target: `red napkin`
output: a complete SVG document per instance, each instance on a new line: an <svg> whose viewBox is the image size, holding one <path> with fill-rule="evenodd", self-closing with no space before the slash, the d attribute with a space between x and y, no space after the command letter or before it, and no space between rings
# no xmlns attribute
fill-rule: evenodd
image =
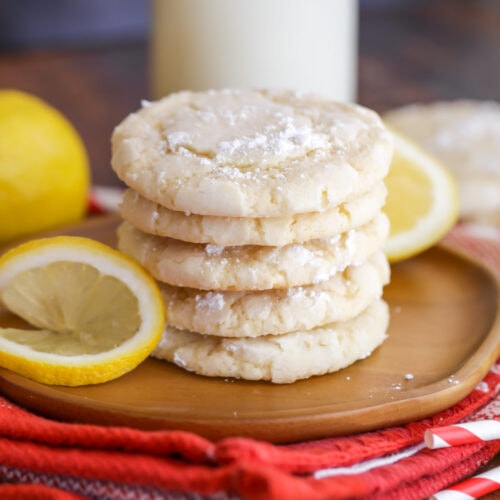
<svg viewBox="0 0 500 500"><path fill-rule="evenodd" d="M189 499L209 497L219 499L233 498L334 499L358 498L415 499L423 498L473 473L500 451L500 440L429 451L422 444L424 432L431 427L459 422L500 416L500 399L497 394L500 383L500 364L496 364L481 383L458 404L429 418L405 425L362 434L279 446L244 438L227 438L214 443L192 433L176 431L141 431L128 428L95 426L57 422L33 414L0 397L0 481L17 485L0 485L0 498L71 498L126 499L160 498Z"/></svg>
<svg viewBox="0 0 500 500"><path fill-rule="evenodd" d="M106 427L59 422L34 415L0 396L0 498L5 499L173 499L178 500L208 498L217 500L243 498L254 499L417 499L424 498L472 474L500 452L500 440L434 450L426 449L423 442L425 429L464 421L500 417L500 359L473 391L458 404L429 418L404 425L351 436L329 438L287 445L276 445L245 438L234 437L212 442L192 433L179 431L143 431L120 427ZM478 234L478 229L458 225L446 239L445 243L480 258L488 265L500 271L500 247L495 234Z"/></svg>

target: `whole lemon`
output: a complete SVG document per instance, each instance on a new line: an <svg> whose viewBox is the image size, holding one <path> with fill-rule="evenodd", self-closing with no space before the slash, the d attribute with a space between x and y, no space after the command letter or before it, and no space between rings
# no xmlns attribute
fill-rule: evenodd
<svg viewBox="0 0 500 500"><path fill-rule="evenodd" d="M38 97L19 91L18 90L0 90L0 244L21 237L76 221L85 214L90 178L88 159L86 151L80 136L71 124L60 112Z"/></svg>

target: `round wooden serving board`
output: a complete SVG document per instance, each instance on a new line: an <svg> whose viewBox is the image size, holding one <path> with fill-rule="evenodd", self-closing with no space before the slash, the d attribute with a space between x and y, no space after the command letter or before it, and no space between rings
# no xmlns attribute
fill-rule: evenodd
<svg viewBox="0 0 500 500"><path fill-rule="evenodd" d="M212 439L234 436L245 436L277 443L291 442L370 430L422 418L452 405L468 394L483 377L500 353L499 278L484 267L438 246L415 258L392 266L392 282L383 293L391 307L391 322L388 340L368 358L334 374L316 377L288 385L274 385L270 383L208 378L191 374L165 362L149 359L128 374L108 383L74 388L42 385L0 368L0 391L12 400L41 414L66 421L111 425L123 425L146 429L180 429L195 432ZM91 237L114 245L118 217L112 216L93 219L63 232ZM0 326L19 325L21 321L0 307Z"/></svg>

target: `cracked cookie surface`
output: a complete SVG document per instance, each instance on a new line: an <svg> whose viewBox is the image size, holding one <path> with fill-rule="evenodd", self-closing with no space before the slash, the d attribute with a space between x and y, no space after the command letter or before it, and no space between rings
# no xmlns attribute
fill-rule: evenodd
<svg viewBox="0 0 500 500"><path fill-rule="evenodd" d="M346 322L334 323L313 329L280 335L269 335L264 337L231 339L204 335L167 326L160 342L153 353L153 357L170 361L185 369L202 375L222 377L232 377L250 380L267 380L276 383L291 383L297 380L334 372L370 355L385 340L389 319L388 305L382 300L376 300L356 317Z"/></svg>
<svg viewBox="0 0 500 500"><path fill-rule="evenodd" d="M337 103L314 96L287 91L241 90L226 89L203 92L180 92L153 103L130 115L114 129L112 140L112 167L123 181L146 198L172 210L203 215L239 217L282 217L300 213L324 211L366 192L386 175L392 154L392 138L375 112L354 104Z"/></svg>
<svg viewBox="0 0 500 500"><path fill-rule="evenodd" d="M208 290L259 290L307 285L327 280L350 265L359 265L381 248L386 240L389 229L389 223L384 213L379 213L368 223L360 227L333 236L280 247L268 247L255 245L222 247L211 244L197 244L145 234L125 221L118 229L118 249L143 265L158 281L177 286Z"/></svg>
<svg viewBox="0 0 500 500"><path fill-rule="evenodd" d="M194 243L211 243L221 246L259 245L270 246L281 246L293 243L298 243L343 232L367 223L377 211L381 210L386 198L386 187L382 181L369 191L354 199L325 211L294 215L287 217L268 217L256 218L205 216L194 214L187 215L183 212L173 211L143 197L136 191L130 189L125 192L120 210L123 218L145 233L157 235Z"/></svg>
<svg viewBox="0 0 500 500"><path fill-rule="evenodd" d="M390 267L383 252L377 252L364 263L357 266L350 266L330 279L314 285L252 292L242 292L207 291L163 285L159 286L165 303L168 322L171 326L204 334L228 337L255 337L269 334L276 335L301 329L305 330L329 323L348 320L356 316L373 301L381 297L384 285L388 283L390 276Z"/></svg>

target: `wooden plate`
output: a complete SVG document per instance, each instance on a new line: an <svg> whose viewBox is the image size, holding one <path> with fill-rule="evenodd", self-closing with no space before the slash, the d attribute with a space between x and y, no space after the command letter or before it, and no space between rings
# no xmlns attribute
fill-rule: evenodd
<svg viewBox="0 0 500 500"><path fill-rule="evenodd" d="M391 308L391 323L388 340L370 357L340 372L282 386L266 383L206 378L188 373L170 364L150 359L125 376L101 385L72 388L42 385L3 369L0 373L0 390L13 401L42 414L62 420L109 425L124 425L146 429L180 429L196 432L211 439L240 435L280 443L365 431L422 418L452 405L468 394L483 377L500 353L499 278L478 264L438 246L418 257L393 266L392 282L384 291ZM114 245L118 220L115 216L91 220L64 233L89 236ZM0 308L0 324L4 326L17 324L21 321Z"/></svg>

